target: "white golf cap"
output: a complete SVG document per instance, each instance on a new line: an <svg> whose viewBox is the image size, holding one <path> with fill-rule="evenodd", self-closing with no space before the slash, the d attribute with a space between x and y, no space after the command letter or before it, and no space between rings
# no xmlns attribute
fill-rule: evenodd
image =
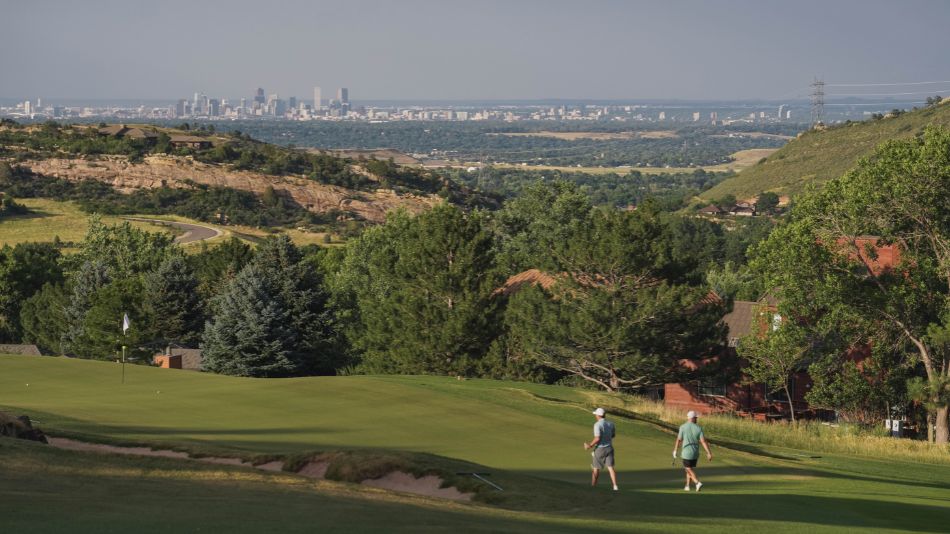
<svg viewBox="0 0 950 534"><path fill-rule="evenodd" d="M602 408L597 408L592 412L594 415L603 417L605 414L605 410Z"/></svg>
<svg viewBox="0 0 950 534"><path fill-rule="evenodd" d="M699 415L694 411L690 410L687 414L687 419L692 419L697 417Z"/></svg>

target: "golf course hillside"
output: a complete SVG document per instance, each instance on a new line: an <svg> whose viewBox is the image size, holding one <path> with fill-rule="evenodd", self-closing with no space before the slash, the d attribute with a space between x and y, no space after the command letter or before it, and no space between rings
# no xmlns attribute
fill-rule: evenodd
<svg viewBox="0 0 950 534"><path fill-rule="evenodd" d="M0 355L0 412L27 416L49 436L86 442L185 451L194 456L212 456L283 465L283 471L265 471L247 466L204 463L188 459L82 452L11 438L0 438L0 515L5 532L27 532L40 523L44 532L434 532L738 532L946 532L950 509L950 463L825 453L723 439L706 430L715 459L699 463L703 492L683 492L682 468L670 465L674 438L671 428L634 411L634 398L557 386L433 376L358 376L252 379L133 365L125 367L109 362L61 358ZM589 485L591 455L581 445L591 439L592 407L605 404L617 431L615 442L620 491L614 493L605 481L592 490ZM393 471L435 476L472 498L461 502L376 488L358 482L381 477ZM330 458L325 480L300 476L295 468L315 458ZM463 473L478 472L503 491Z"/></svg>
<svg viewBox="0 0 950 534"><path fill-rule="evenodd" d="M701 197L707 200L718 199L731 194L740 199L754 198L762 192L772 192L793 196L804 190L810 184L820 184L843 174L854 167L860 158L871 155L877 146L888 140L910 138L921 133L928 126L950 126L950 106L945 99L940 103L921 109L882 118L834 125L825 129L807 131L755 165L745 169L703 193Z"/></svg>

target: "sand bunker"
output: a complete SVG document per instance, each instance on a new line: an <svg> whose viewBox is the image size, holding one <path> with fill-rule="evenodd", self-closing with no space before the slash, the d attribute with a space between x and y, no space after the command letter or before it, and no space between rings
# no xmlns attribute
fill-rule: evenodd
<svg viewBox="0 0 950 534"><path fill-rule="evenodd" d="M64 438L49 437L49 444L55 447L65 449L77 451L160 457L183 459L189 459L206 463L225 465L230 465L250 467L255 467L250 463L238 458L216 457L192 457L184 452L162 449L154 449L147 447L129 447L85 442Z"/></svg>
<svg viewBox="0 0 950 534"><path fill-rule="evenodd" d="M129 447L85 442L64 438L49 437L49 444L58 448L77 451L185 459L214 464L248 467L271 472L281 472L284 465L282 461L273 461L256 465L239 458L217 457L191 457L185 452L145 447ZM417 478L408 473L396 471L379 478L364 480L361 484L383 489L458 501L470 501L474 494L461 492L455 487L441 487L443 480L436 476L430 475ZM324 479L330 463L326 460L315 459L304 465L296 474L313 479Z"/></svg>
<svg viewBox="0 0 950 534"><path fill-rule="evenodd" d="M424 476L420 478L416 478L411 474L399 471L395 471L376 479L369 479L361 482L365 485L391 490L459 501L471 501L473 493L463 493L454 487L441 488L442 479L433 475Z"/></svg>
<svg viewBox="0 0 950 534"><path fill-rule="evenodd" d="M48 437L49 445L59 448L77 451L122 454L129 455L152 456L187 459L190 458L188 454L183 452L168 450L158 450L146 447L125 447L94 443L83 442L66 438L62 438Z"/></svg>
<svg viewBox="0 0 950 534"><path fill-rule="evenodd" d="M283 465L284 465L282 461L274 461L265 463L252 466L261 470L275 472L281 472L283 469Z"/></svg>
<svg viewBox="0 0 950 534"><path fill-rule="evenodd" d="M311 478L320 479L324 479L330 462L325 461L315 460L307 463L304 467L297 471L297 474L300 475Z"/></svg>
<svg viewBox="0 0 950 534"><path fill-rule="evenodd" d="M252 464L238 458L216 457L199 457L197 458L191 458L191 459L202 462L223 465L229 465L249 467L257 467Z"/></svg>

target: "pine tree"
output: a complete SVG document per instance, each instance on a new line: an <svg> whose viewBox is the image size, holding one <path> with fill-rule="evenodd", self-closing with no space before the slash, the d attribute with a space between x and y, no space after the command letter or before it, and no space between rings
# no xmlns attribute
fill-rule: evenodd
<svg viewBox="0 0 950 534"><path fill-rule="evenodd" d="M295 351L299 338L292 324L291 312L281 298L279 284L273 279L266 277L264 271L256 265L251 264L241 271L225 292L217 297L216 308L219 312L206 326L202 341L203 370L224 374L255 377L271 377L288 376L296 373L299 367L295 359Z"/></svg>
<svg viewBox="0 0 950 534"><path fill-rule="evenodd" d="M173 343L192 346L199 340L204 321L200 297L197 290L198 283L191 268L181 255L171 255L157 269L147 274L144 280L144 328L148 331L147 339L162 344Z"/></svg>
<svg viewBox="0 0 950 534"><path fill-rule="evenodd" d="M402 230L392 237L394 255L368 254L367 274L375 285L354 289L362 328L355 331L354 344L364 352L365 370L410 373L464 373L472 367L474 361L482 357L497 334L498 303L491 294L501 281L494 264L493 235L488 231L486 217L481 214L466 214L454 207L442 205L414 218L394 221Z"/></svg>
<svg viewBox="0 0 950 534"><path fill-rule="evenodd" d="M328 304L328 295L322 277L310 262L305 261L300 251L286 235L269 238L259 246L251 263L257 267L262 275L276 284L279 297L289 311L290 325L296 333L298 341L293 348L293 358L300 374L333 374L342 363L341 352Z"/></svg>
<svg viewBox="0 0 950 534"><path fill-rule="evenodd" d="M46 284L36 293L23 303L20 315L24 342L36 344L42 349L58 354L66 353L63 347L63 337L67 329L65 310L70 298L61 284Z"/></svg>
<svg viewBox="0 0 950 534"><path fill-rule="evenodd" d="M109 283L111 279L108 266L102 259L83 262L70 279L70 297L64 312L67 327L63 333L62 345L65 353L74 353L85 331L85 318L92 305L96 292Z"/></svg>
<svg viewBox="0 0 950 534"><path fill-rule="evenodd" d="M510 298L506 312L506 320L518 358L531 360L610 390L635 389L661 384L678 370L678 359L703 357L722 342L724 332L719 324L723 309L716 305L699 305L707 291L704 287L685 284L689 270L671 259L662 226L654 212L595 211L584 224L575 226L571 236L556 245L550 254L558 269L553 275L557 281L552 287L523 287Z"/></svg>
<svg viewBox="0 0 950 534"><path fill-rule="evenodd" d="M38 291L47 283L57 284L63 282L63 272L59 262L61 255L58 249L51 243L20 243L13 247L7 246L0 248L0 341L17 341L21 338L20 311L24 301Z"/></svg>

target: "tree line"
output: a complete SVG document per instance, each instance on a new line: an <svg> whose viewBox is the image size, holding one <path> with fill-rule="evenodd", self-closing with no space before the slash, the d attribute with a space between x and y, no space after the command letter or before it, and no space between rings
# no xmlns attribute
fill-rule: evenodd
<svg viewBox="0 0 950 534"><path fill-rule="evenodd" d="M721 342L721 304L698 305L707 294L706 271L742 257L741 231L728 232L708 221L666 213L646 203L634 212L592 206L590 199L569 182L539 183L495 212L467 211L446 203L418 216L395 212L384 225L369 228L342 248L297 248L285 237L267 239L254 250L236 240L186 256L165 235L153 234L126 225L108 226L94 219L78 254L64 256L51 244L26 244L3 248L3 284L12 289L3 308L4 338L37 343L50 352L109 359L123 343L143 358L169 344L202 346L206 370L245 376L286 376L351 372L433 373L591 383L612 389L654 387L677 371L677 359L703 356ZM506 281L533 268L555 281L536 280L515 290ZM123 340L117 321L127 312L137 326Z"/></svg>

